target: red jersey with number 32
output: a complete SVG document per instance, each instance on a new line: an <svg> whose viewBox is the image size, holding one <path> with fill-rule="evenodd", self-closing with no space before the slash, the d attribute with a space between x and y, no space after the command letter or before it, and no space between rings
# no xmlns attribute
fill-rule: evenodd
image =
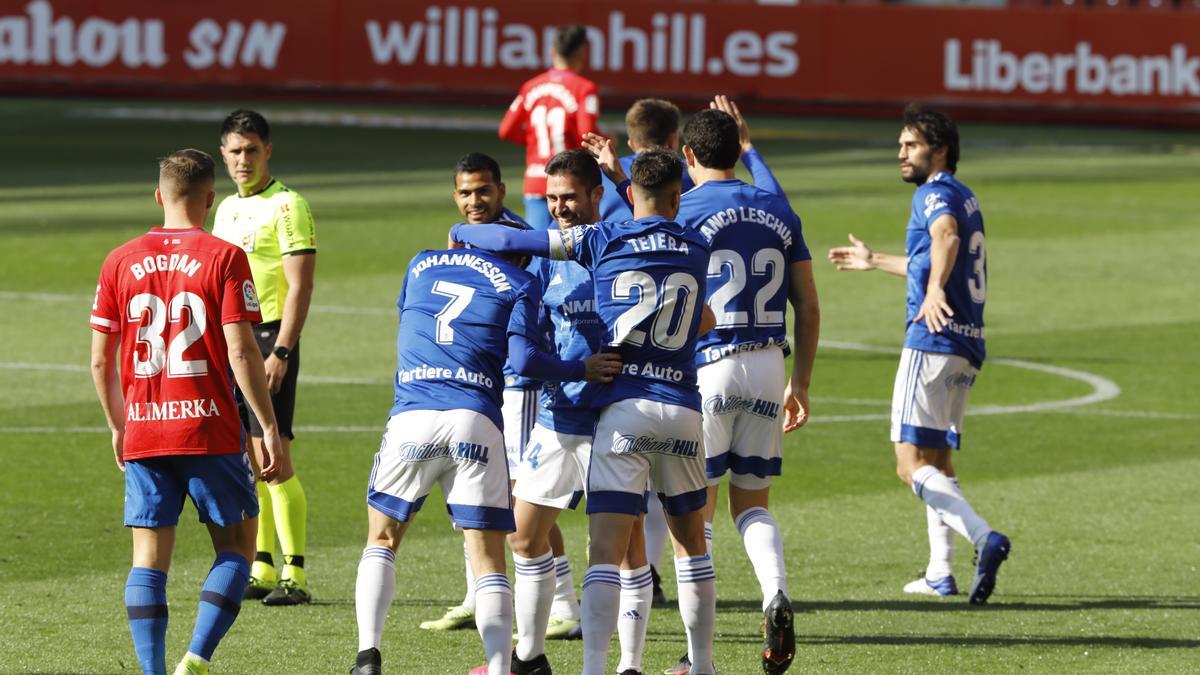
<svg viewBox="0 0 1200 675"><path fill-rule="evenodd" d="M526 146L526 171L524 177L524 194L544 197L546 190L545 166L553 156L564 150L581 148L584 133L596 132L599 109L597 87L592 81L572 71L561 69L551 69L525 82L500 124L499 135L502 139Z"/></svg>
<svg viewBox="0 0 1200 675"><path fill-rule="evenodd" d="M89 325L96 331L121 334L119 366L125 402L124 460L171 455L215 455L240 453L243 449L242 428L234 400L223 324L243 321L260 323L259 303L244 251L198 228L180 229L157 228L111 251L102 267Z"/></svg>

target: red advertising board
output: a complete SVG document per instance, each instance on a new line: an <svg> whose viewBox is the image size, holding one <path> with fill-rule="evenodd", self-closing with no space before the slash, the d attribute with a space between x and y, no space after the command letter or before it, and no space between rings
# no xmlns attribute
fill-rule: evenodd
<svg viewBox="0 0 1200 675"><path fill-rule="evenodd" d="M761 107L887 110L909 100L932 101L961 110L1004 111L1030 115L1105 118L1200 125L1200 13L1144 10L980 9L837 4L776 6L749 3L536 1L387 3L341 0L300 4L278 0L256 2L149 3L126 0L9 0L0 11L0 87L8 91L131 91L163 95L229 93L323 95L469 101L507 99L527 77L546 67L551 32L557 23L578 22L589 26L591 75L607 101L624 100L649 94L689 101L724 92Z"/></svg>

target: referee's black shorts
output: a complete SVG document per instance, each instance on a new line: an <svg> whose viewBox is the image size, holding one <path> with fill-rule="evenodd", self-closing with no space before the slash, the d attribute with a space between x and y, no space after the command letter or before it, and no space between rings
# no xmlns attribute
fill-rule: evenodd
<svg viewBox="0 0 1200 675"><path fill-rule="evenodd" d="M293 422L297 381L300 364L300 347L299 339L289 355L287 371L279 391L272 395L272 402L280 436L294 440ZM280 321L257 324L252 329L263 357L265 360L273 351L280 327ZM253 437L261 438L264 434L261 424L250 408L239 388L236 392L236 398L243 427Z"/></svg>

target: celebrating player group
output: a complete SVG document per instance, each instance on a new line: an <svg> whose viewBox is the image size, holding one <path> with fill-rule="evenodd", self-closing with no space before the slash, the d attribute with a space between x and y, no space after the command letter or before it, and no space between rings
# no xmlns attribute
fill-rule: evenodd
<svg viewBox="0 0 1200 675"><path fill-rule="evenodd" d="M615 142L597 133L597 88L582 75L588 41L581 26L558 28L552 68L524 86L501 124L500 137L527 145L524 218L507 209L500 165L484 153L469 153L454 166L454 195L461 221L409 262L399 292L393 403L367 483L367 534L354 590L359 643L351 674L377 675L383 671L382 634L396 587L396 551L435 484L440 487L453 527L462 532L467 582L463 603L420 625L427 630L478 629L485 663L471 673L549 675L546 640L581 638L585 675L609 673L609 642L619 635L619 675L641 674L649 614L663 594L657 573L668 536L673 551L682 656L666 673L715 673L714 642L717 596L711 532L723 477L729 511L761 588L763 672L783 673L794 661L796 629L781 531L769 509L770 488L783 469L783 435L807 423L821 312L800 217L751 141L749 127L733 102L720 95L681 126L680 110L664 99L639 100L625 117L631 157L618 157ZM300 337L313 285L315 234L307 203L269 177L270 133L261 114L237 110L221 129L221 151L238 191L218 211L216 237L201 230L214 201L214 161L202 150L180 150L160 161L157 198L164 224L111 251L101 271L91 315L93 377L125 483L125 523L133 533L133 562L124 594L135 653L144 673L166 673L167 578L180 512L190 497L211 534L217 557L203 587L193 636L175 675L207 673L217 645L235 621L244 596L273 605L303 604L311 599L304 567L304 495L292 466L290 438ZM965 403L985 358L983 312L987 291L986 243L979 201L955 175L959 158L958 129L944 114L911 105L905 112L898 143L901 177L916 186L902 256L876 252L855 237L826 256L840 270L884 270L908 280L905 337L893 393L892 435L898 475L926 505L931 558L923 574L902 591L939 596L959 593L951 568L954 532L969 538L979 558L968 602L986 604L1011 545L963 497L951 460L961 441ZM587 562L578 599L556 517L584 501L588 518ZM277 533L284 552L278 575L272 555ZM752 185L734 177L739 161L751 172ZM512 550L515 583L508 577L505 546Z"/></svg>

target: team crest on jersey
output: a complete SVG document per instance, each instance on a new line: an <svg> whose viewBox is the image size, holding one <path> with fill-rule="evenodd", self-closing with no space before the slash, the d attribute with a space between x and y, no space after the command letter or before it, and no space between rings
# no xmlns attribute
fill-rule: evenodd
<svg viewBox="0 0 1200 675"><path fill-rule="evenodd" d="M244 280L242 289L244 302L246 310L256 312L260 311L260 306L255 287L251 280Z"/></svg>
<svg viewBox="0 0 1200 675"><path fill-rule="evenodd" d="M254 251L255 247L256 233L252 231L244 234L241 241L241 247L246 253L250 253Z"/></svg>

